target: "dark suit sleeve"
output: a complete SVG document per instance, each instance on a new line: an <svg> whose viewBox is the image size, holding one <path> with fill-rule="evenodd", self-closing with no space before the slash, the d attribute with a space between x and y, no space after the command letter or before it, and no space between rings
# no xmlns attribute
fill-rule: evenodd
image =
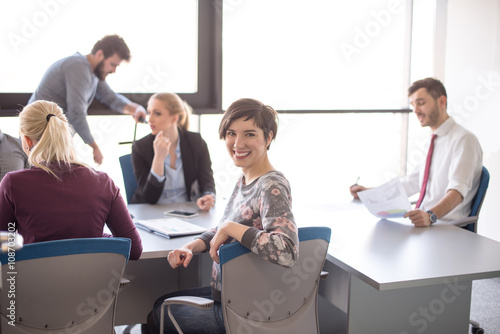
<svg viewBox="0 0 500 334"><path fill-rule="evenodd" d="M211 165L211 161L207 145L199 133L195 133L186 131L180 131L181 141L181 156L182 156L186 187L191 201L195 201L198 196L208 193L211 193L215 194L215 185ZM196 185L198 189L193 189Z"/></svg>
<svg viewBox="0 0 500 334"><path fill-rule="evenodd" d="M137 181L138 187L131 202L136 203L142 203L146 202L152 204L156 204L160 197L164 187L165 181L160 182L150 173L154 154L152 140L153 142L154 137L147 136L134 144L132 148L132 160L135 176Z"/></svg>
<svg viewBox="0 0 500 334"><path fill-rule="evenodd" d="M200 160L198 176L200 187L201 194L207 193L211 193L215 194L215 185L213 175L213 171L211 167L211 161L208 148L206 142L201 138Z"/></svg>

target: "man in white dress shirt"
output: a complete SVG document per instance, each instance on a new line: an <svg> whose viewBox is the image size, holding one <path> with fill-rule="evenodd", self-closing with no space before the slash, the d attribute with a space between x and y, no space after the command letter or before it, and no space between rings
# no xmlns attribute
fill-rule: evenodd
<svg viewBox="0 0 500 334"><path fill-rule="evenodd" d="M415 82L409 87L408 92L411 106L422 127L429 127L435 137L427 183L423 197L417 208L405 214L415 225L421 227L430 225L438 220L445 222L450 222L470 215L471 203L478 189L482 170L482 149L476 136L455 122L447 113L447 94L444 86L439 80L432 78L426 78ZM409 197L421 191L426 167L426 159L423 159L418 167L401 180L401 181ZM352 195L357 198L357 192L368 189L362 186L355 185L350 188ZM424 150L429 150L431 137Z"/></svg>

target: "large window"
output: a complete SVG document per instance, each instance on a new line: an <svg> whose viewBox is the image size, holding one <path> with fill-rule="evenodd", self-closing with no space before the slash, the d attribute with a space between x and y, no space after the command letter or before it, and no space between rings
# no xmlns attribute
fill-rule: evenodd
<svg viewBox="0 0 500 334"><path fill-rule="evenodd" d="M336 203L335 198L348 198L348 188L359 178L360 185L375 186L405 173L406 136L408 103L406 92L410 78L410 48L412 3L407 1L377 0L362 1L298 0L253 0L249 1L224 1L223 32L223 108L227 108L233 101L243 97L256 98L280 111L280 124L276 143L271 145L270 156L273 167L284 172L291 183L295 202ZM224 146L213 132L221 117L205 115L201 117L201 133L208 141L214 163L214 172L219 193L223 196L229 192L240 172L233 167Z"/></svg>
<svg viewBox="0 0 500 334"><path fill-rule="evenodd" d="M220 111L220 81L220 33L217 7L214 1L181 0L107 1L96 1L27 0L23 1L0 1L0 11L4 14L0 24L3 37L0 41L2 60L0 64L0 107L2 114L13 115L20 105L24 105L37 86L48 67L57 60L79 52L84 55L90 53L95 43L106 34L117 34L123 37L131 51L132 58L129 63L123 62L115 74L108 76L107 81L116 92L123 93L132 100L145 105L150 94L162 91L177 92L192 104L196 113ZM89 114L110 113L105 107L96 103L89 109Z"/></svg>
<svg viewBox="0 0 500 334"><path fill-rule="evenodd" d="M422 131L408 113L407 86L412 81L429 74L425 47L429 29L411 29L412 22L428 22L434 0L423 0L416 3L393 0L340 1L322 0L301 1L295 0L150 0L138 3L125 1L115 2L115 8L96 4L95 17L124 21L129 33L122 32L131 49L133 57L131 63L120 66L116 74L109 76L110 85L118 91L135 88L135 95L124 92L133 99L150 96L143 91L176 91L192 105L199 116L194 117L192 123L207 141L211 156L218 194L224 197L228 195L241 171L234 167L218 134L221 109L227 108L231 102L242 97L256 98L280 111L280 122L278 136L269 153L274 167L284 172L291 182L295 201L325 201L332 204L336 195L348 197L348 186L359 178L360 185L375 186L405 172L407 164L413 166L421 149L421 142L411 139L407 144L409 117L411 130ZM149 127L143 124L135 125L129 116L97 116L95 107L88 119L93 133L104 155L104 162L98 169L108 172L119 186L123 187L118 157L130 152L130 145L118 145L124 141L131 141L135 132L138 139L149 133ZM13 24L23 25L24 17L29 20L47 4L58 3L57 12L27 45L20 44L18 48L29 47L35 54L32 71L32 91L49 63L60 57L47 56L51 48L41 47L39 40L51 40L54 32L47 30L54 20L77 5L55 0L40 0L15 4L25 10L11 17L8 32L17 32ZM169 76L165 86L154 86L154 76L145 67L154 70L157 61L167 67L179 64L171 73L185 73L184 82ZM60 56L78 51L86 52L101 35L115 32L103 28L88 38L78 37ZM15 84L8 89L26 93L5 93L6 89L0 89L0 116L5 110L5 97L26 94L29 98L29 88L19 89ZM92 164L92 155L88 146L76 135L75 142L81 159ZM5 133L18 134L16 119L3 118L0 126ZM410 47L421 31L426 31L426 36L412 54ZM7 70L17 73L22 64L15 60ZM424 3L415 10L424 20L417 21L412 15L415 5ZM56 40L52 49L64 44L65 40ZM8 100L10 108L18 108L17 103ZM415 64L423 65L410 73ZM127 8L131 13L121 15ZM21 57L30 57L25 51Z"/></svg>
<svg viewBox="0 0 500 334"><path fill-rule="evenodd" d="M409 66L409 29L411 9L407 7L408 1L370 0L363 1L299 0L253 0L249 1L225 1L223 28L224 71L223 76L223 106L227 107L235 99L248 96L260 99L280 110L388 110L407 109L405 91L408 84Z"/></svg>
<svg viewBox="0 0 500 334"><path fill-rule="evenodd" d="M46 69L55 61L78 51L83 54L90 53L95 42L107 34L117 34L123 37L131 50L132 59L130 63L123 63L114 75L109 76L107 80L113 89L120 92L135 93L148 93L166 90L171 90L182 93L192 93L197 91L197 30L198 26L197 1L193 0L174 1L176 0L110 1L89 0L85 1L51 1L28 0L24 1L0 1L0 12L4 13L0 26L4 38L0 40L3 60L0 64L0 91L21 93L34 91Z"/></svg>

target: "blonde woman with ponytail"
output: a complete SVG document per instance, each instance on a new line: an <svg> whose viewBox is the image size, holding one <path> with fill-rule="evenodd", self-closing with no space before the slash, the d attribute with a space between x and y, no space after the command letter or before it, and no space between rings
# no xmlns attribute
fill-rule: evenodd
<svg viewBox="0 0 500 334"><path fill-rule="evenodd" d="M111 236L103 234L104 226L106 223L114 236L129 238L132 242L130 259L138 259L142 252L141 240L118 188L107 174L96 171L78 160L72 144L72 138L67 119L59 106L52 102L40 100L26 106L19 115L22 145L32 167L28 169L12 172L6 175L0 184L0 230L7 230L13 223L27 243L64 239Z"/></svg>
<svg viewBox="0 0 500 334"><path fill-rule="evenodd" d="M189 117L192 111L190 106L175 93L156 93L149 98L147 109L149 117L148 122L151 128L151 134L135 142L132 148L132 160L138 187L132 201L134 203L171 203L195 201L201 210L208 210L215 205L215 186L208 147L199 133L189 131Z"/></svg>
<svg viewBox="0 0 500 334"><path fill-rule="evenodd" d="M20 130L23 149L28 156L29 163L34 166L39 168L54 176L56 179L61 180L59 171L71 168L71 164L79 165L87 167L86 165L78 161L72 143L72 137L68 125L67 120L62 111L56 104L45 101L40 101L30 105L19 115L20 119Z"/></svg>

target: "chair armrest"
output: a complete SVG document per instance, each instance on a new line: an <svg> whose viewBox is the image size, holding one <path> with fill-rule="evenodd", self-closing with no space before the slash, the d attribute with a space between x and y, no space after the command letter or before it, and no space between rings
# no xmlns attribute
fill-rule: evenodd
<svg viewBox="0 0 500 334"><path fill-rule="evenodd" d="M463 226L467 225L471 223L477 223L478 217L479 216L468 216L470 217L465 217L451 222L452 225L459 226Z"/></svg>
<svg viewBox="0 0 500 334"><path fill-rule="evenodd" d="M213 300L205 298L200 297L188 296L179 296L177 297L172 297L164 300L164 301L162 305L184 305L193 306L202 309L209 309L213 306L214 302Z"/></svg>
<svg viewBox="0 0 500 334"><path fill-rule="evenodd" d="M186 305L196 307L200 309L209 309L213 307L214 301L210 299L200 297L190 296L179 296L177 297L173 297L165 299L161 306L160 315L160 333L163 333L164 329L164 308L167 304L168 308L168 313L169 317L176 329L177 329L178 333L182 333L182 331L172 314L170 308L171 305Z"/></svg>
<svg viewBox="0 0 500 334"><path fill-rule="evenodd" d="M122 276L119 287L121 289L128 285L130 282L131 281L127 279L123 277Z"/></svg>
<svg viewBox="0 0 500 334"><path fill-rule="evenodd" d="M17 232L13 232L1 231L0 234L0 252L5 253L10 252L8 251L18 250L23 248L24 240L24 239L21 234Z"/></svg>

